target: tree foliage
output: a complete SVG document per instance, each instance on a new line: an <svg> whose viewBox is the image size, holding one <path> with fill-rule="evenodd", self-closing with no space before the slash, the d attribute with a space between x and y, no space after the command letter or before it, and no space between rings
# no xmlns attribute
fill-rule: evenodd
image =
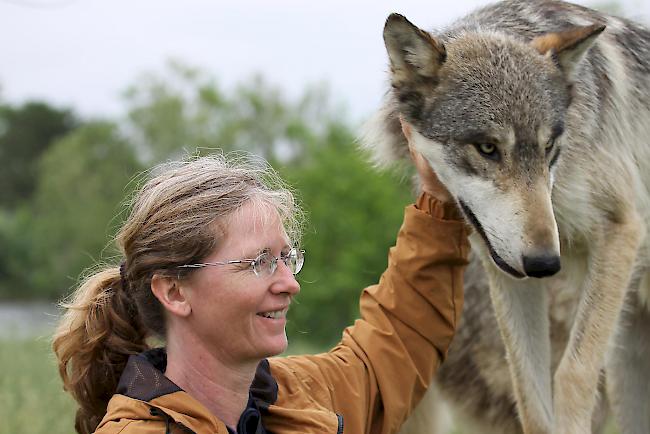
<svg viewBox="0 0 650 434"><path fill-rule="evenodd" d="M144 75L126 91L125 122L87 121L41 150L31 163L34 167L32 192L27 201L12 209L0 207L0 243L8 248L0 251L0 297L60 297L68 292L84 269L102 260L118 263L111 241L121 221L121 203L133 187L129 180L141 170L159 162L195 153L208 153L216 150L246 150L268 159L295 188L309 217L304 243L308 260L299 278L303 288L290 315L289 338L317 345L334 342L358 314L358 298L363 287L376 282L385 267L388 249L393 243L402 218L403 206L411 200L408 186L391 176L375 172L354 144L354 127L344 117L344 112L332 104L323 88L310 88L293 100L257 76L227 92L218 87L215 80L204 72L172 62L163 73Z"/></svg>
<svg viewBox="0 0 650 434"><path fill-rule="evenodd" d="M202 147L206 153L211 149L232 150L245 150L263 157L272 163L297 159L303 152L302 143L313 134L323 134L323 126L339 115L329 108L326 91L322 88L307 89L296 101L287 99L279 89L269 85L260 75L243 82L230 92L225 92L217 86L215 79L205 72L171 61L163 72L144 74L124 93L128 109L128 131L133 142L148 164L176 158Z"/></svg>
<svg viewBox="0 0 650 434"><path fill-rule="evenodd" d="M18 107L6 105L0 106L0 160L2 164L0 175L0 208L12 208L29 199L33 191L37 173L36 163L41 155L55 139L64 135L74 127L75 121L70 111L55 108L43 102L30 102Z"/></svg>
<svg viewBox="0 0 650 434"><path fill-rule="evenodd" d="M129 192L129 180L140 168L132 149L119 135L116 126L107 122L90 122L78 128L52 145L42 156L37 166L39 175L36 183L33 200L26 206L11 215L5 213L4 231L0 228L0 235L14 248L11 257L4 258L5 280L0 282L0 294L5 295L58 298L69 290L83 270L114 251L104 251L113 236L119 221L120 205Z"/></svg>
<svg viewBox="0 0 650 434"><path fill-rule="evenodd" d="M299 278L302 289L297 298L298 304L292 308L288 330L292 338L308 341L319 346L330 345L340 338L341 330L359 316L358 303L362 288L377 282L386 267L388 250L394 243L402 219L404 206L412 200L409 186L394 176L377 173L355 146L352 130L344 124L332 123L316 145L311 147L307 158L301 164L286 166L283 170L285 177L298 190L309 219L303 245L306 251L306 264Z"/></svg>

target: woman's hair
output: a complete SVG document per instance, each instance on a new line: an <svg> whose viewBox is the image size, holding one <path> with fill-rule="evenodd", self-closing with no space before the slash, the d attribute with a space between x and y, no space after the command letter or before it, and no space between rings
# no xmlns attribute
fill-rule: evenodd
<svg viewBox="0 0 650 434"><path fill-rule="evenodd" d="M105 414L108 402L115 391L121 374L129 356L148 349L147 337L165 338L165 325L163 308L150 290L150 282L154 273L180 277L191 271L177 266L200 262L220 245L227 232L228 218L243 205L252 201L256 205L277 210L291 241L296 244L300 235L301 213L291 192L267 163L245 155L216 155L160 165L148 172L155 175L136 192L132 201L130 215L116 236L116 242L124 257L121 267L111 267L90 276L81 283L64 307L66 311L55 333L53 344L65 390L69 391L78 403L75 427L80 434L93 432Z"/></svg>

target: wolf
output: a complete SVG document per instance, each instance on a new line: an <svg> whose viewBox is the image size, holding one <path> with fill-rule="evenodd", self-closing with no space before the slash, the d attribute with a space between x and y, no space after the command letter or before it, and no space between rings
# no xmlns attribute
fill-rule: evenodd
<svg viewBox="0 0 650 434"><path fill-rule="evenodd" d="M636 23L565 2L550 0L507 0L481 8L439 32L428 33L396 13L388 17L383 34L390 65L390 88L380 109L367 124L360 142L374 153L378 162L389 162L408 154L408 144L423 155L449 190L473 231L469 239L489 281L489 296L504 347L517 416L525 434L590 434L593 412L599 401L602 373L606 374L607 397L622 433L650 433L650 338L648 321L650 308L650 243L646 237L650 216L650 31ZM556 368L552 364L550 288L569 288L577 299L567 338ZM411 133L408 139L403 133L405 125ZM465 317L465 327L473 320Z"/></svg>

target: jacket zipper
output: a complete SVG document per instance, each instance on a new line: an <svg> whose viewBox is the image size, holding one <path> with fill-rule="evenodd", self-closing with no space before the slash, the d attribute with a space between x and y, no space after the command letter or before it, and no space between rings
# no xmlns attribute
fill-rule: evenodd
<svg viewBox="0 0 650 434"><path fill-rule="evenodd" d="M195 434L194 432L180 422L177 422L170 416L167 413L156 407L150 406L150 414L153 416L158 416L163 418L165 422L166 427L165 434L171 434L171 428L170 424L172 422L180 428L190 434Z"/></svg>
<svg viewBox="0 0 650 434"><path fill-rule="evenodd" d="M343 430L344 426L343 416L337 413L336 415L338 419L338 423L337 434L343 434Z"/></svg>
<svg viewBox="0 0 650 434"><path fill-rule="evenodd" d="M164 419L165 423L165 434L171 434L170 423L171 417L163 411L156 407L151 407L150 409L150 413L152 416L156 416L161 417Z"/></svg>

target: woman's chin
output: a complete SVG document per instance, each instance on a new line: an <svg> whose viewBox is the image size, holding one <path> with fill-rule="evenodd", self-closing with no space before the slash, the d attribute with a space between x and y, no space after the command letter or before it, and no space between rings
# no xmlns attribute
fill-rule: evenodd
<svg viewBox="0 0 650 434"><path fill-rule="evenodd" d="M271 357L279 355L285 352L288 346L288 341L285 333L280 336L276 336L268 340L263 346L263 351L261 351L261 358Z"/></svg>

